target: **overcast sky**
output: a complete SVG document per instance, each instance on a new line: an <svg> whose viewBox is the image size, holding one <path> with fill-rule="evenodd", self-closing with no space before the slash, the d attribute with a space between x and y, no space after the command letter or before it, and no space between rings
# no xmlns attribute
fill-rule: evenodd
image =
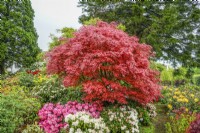
<svg viewBox="0 0 200 133"><path fill-rule="evenodd" d="M34 24L36 29L39 36L38 41L39 46L41 49L46 51L48 48L48 44L51 40L49 37L50 33L55 34L56 34L56 29L60 29L64 27L72 27L77 29L78 28L81 26L78 22L78 18L81 14L82 12L81 8L77 8L78 0L31 0L32 4L32 8L34 9L35 13Z"/></svg>

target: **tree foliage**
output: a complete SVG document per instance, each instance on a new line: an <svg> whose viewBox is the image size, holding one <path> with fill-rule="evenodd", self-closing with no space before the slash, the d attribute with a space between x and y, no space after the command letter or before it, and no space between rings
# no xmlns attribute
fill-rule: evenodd
<svg viewBox="0 0 200 133"><path fill-rule="evenodd" d="M68 39L73 37L74 35L74 33L76 30L72 28L68 27L65 27L59 30L56 31L60 33L61 33L61 37L56 37L55 35L51 34L50 37L52 40L53 41L49 43L49 50L53 49L53 48L66 42Z"/></svg>
<svg viewBox="0 0 200 133"><path fill-rule="evenodd" d="M96 25L86 26L81 27L75 34L74 38L70 39L64 44L57 47L48 53L47 56L48 62L47 67L48 73L53 74L64 74L64 78L63 82L65 86L75 86L80 84L78 83L83 83L83 91L87 94L84 98L85 100L90 102L94 101L101 102L112 102L127 103L127 99L131 99L137 101L142 104L145 104L154 100L159 97L160 94L157 76L159 72L150 69L150 64L149 59L152 55L151 46L144 44L140 44L138 38L130 36L121 30L118 30L116 25L113 23L109 24L105 22L99 21Z"/></svg>
<svg viewBox="0 0 200 133"><path fill-rule="evenodd" d="M84 13L80 18L80 22L82 23L92 18L98 17L98 18L108 22L114 21L122 24L126 26L126 31L131 35L135 35L139 37L143 43L150 44L153 48L157 55L157 59L168 60L172 62L175 66L178 63L184 66L193 65L200 66L200 46L199 48L200 40L200 3L196 1L176 1L172 2L164 1L159 2L155 1L147 1L143 2L135 1L80 1L79 5Z"/></svg>
<svg viewBox="0 0 200 133"><path fill-rule="evenodd" d="M34 62L35 62L36 58L35 58L40 51L40 50L37 43L37 39L38 37L33 23L34 13L33 9L32 9L30 0L21 1L11 0L3 0L1 1L0 2L0 52L0 74L4 73L5 68L10 66L14 63L16 63L22 66L28 66Z"/></svg>

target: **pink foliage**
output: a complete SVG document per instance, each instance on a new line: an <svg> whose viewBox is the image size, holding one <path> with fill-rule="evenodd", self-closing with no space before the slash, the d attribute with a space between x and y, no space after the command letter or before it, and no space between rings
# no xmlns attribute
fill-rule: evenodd
<svg viewBox="0 0 200 133"><path fill-rule="evenodd" d="M83 90L86 94L84 100L90 102L94 101L101 102L107 101L112 103L116 101L120 103L127 103L127 99L131 99L137 101L142 104L145 104L157 99L160 95L160 87L158 84L159 80L158 79L159 72L153 70L148 66L150 65L149 58L153 55L151 46L149 45L139 43L139 39L137 37L131 36L122 31L117 29L115 24L112 23L110 24L101 21L95 26L84 26L77 31L74 38L70 39L63 45L57 47L47 54L48 59L48 63L47 67L48 73L53 74L66 74L63 82L66 87L71 86L75 86L81 82L83 85ZM123 85L119 82L122 81L126 82L128 86Z"/></svg>

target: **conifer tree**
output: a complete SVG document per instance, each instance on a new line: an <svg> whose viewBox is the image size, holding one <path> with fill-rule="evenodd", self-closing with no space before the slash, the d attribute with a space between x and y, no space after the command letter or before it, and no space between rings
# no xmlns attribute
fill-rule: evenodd
<svg viewBox="0 0 200 133"><path fill-rule="evenodd" d="M5 72L5 68L10 66L14 63L16 63L21 66L24 67L28 66L36 61L36 57L40 50L38 46L37 41L38 36L34 27L33 19L34 17L34 10L32 9L30 0L1 0L0 3L0 74L2 74Z"/></svg>

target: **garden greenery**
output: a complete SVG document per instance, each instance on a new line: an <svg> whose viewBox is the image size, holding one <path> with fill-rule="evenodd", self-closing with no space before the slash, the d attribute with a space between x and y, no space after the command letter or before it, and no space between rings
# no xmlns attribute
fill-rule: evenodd
<svg viewBox="0 0 200 133"><path fill-rule="evenodd" d="M17 93L11 92L7 95L5 95L0 93L0 132L3 133L12 133L21 127L22 125L32 123L36 120L37 120L37 113L40 107L40 104L38 100L34 98L29 98L20 93Z"/></svg>

